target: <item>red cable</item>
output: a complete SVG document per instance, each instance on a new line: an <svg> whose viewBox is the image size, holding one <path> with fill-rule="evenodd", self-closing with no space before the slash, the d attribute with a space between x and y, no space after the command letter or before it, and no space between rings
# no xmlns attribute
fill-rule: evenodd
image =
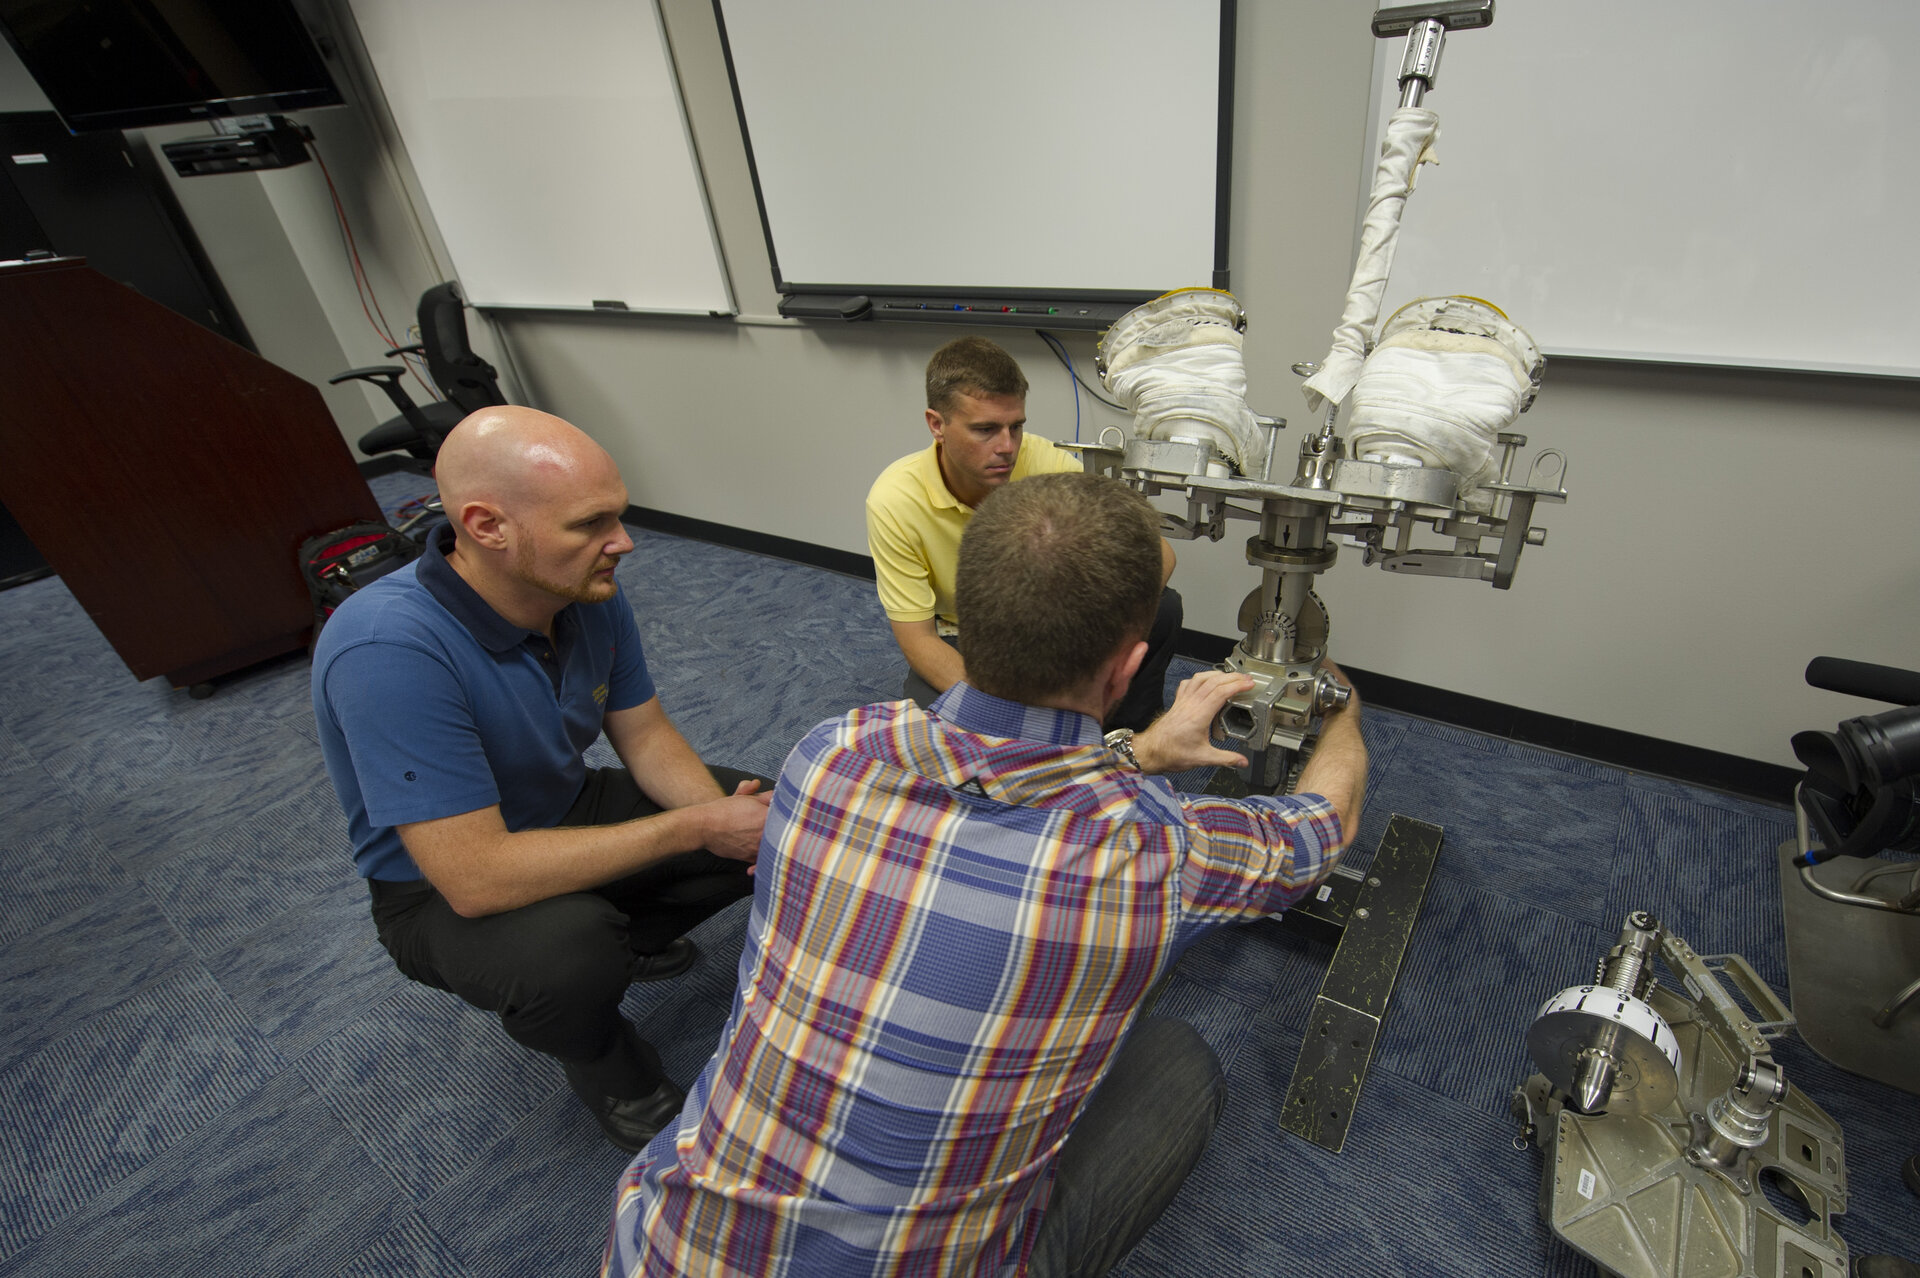
<svg viewBox="0 0 1920 1278"><path fill-rule="evenodd" d="M349 259L356 288L356 295L369 324L391 350L404 345L395 339L357 250L357 244L333 179L315 140L308 129L306 142L320 168L327 186ZM422 378L411 357L402 354L403 365L432 401L441 400L440 394ZM370 299L373 309L367 308Z"/></svg>
<svg viewBox="0 0 1920 1278"><path fill-rule="evenodd" d="M321 168L341 232L356 286L356 294L368 323L389 347L401 345L393 339L389 326L383 328L368 308L366 293L368 289L364 271L343 205L329 171L315 142L309 137L308 144Z"/></svg>

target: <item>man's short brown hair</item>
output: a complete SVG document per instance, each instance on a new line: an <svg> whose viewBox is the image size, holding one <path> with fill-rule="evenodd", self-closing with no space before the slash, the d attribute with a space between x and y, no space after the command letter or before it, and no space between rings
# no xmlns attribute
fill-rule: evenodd
<svg viewBox="0 0 1920 1278"><path fill-rule="evenodd" d="M935 351L926 368L927 409L944 414L951 408L956 394L979 396L1027 396L1029 384L1018 364L1009 353L995 343L982 337L972 336L952 340Z"/></svg>
<svg viewBox="0 0 1920 1278"><path fill-rule="evenodd" d="M959 551L956 596L960 625L959 647L969 683L997 697L1034 705L1080 688L1123 643L1144 639L1153 624L1162 587L1162 558L1157 514L1143 498L1114 479L1082 473L1040 475L1000 487L981 504L963 536Z"/></svg>

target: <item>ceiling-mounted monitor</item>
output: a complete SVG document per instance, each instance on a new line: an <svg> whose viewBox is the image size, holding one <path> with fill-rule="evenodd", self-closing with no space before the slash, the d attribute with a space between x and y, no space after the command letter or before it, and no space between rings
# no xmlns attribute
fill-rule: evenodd
<svg viewBox="0 0 1920 1278"><path fill-rule="evenodd" d="M339 105L343 100L307 30L287 0L0 0L0 27L26 67L71 130L121 129Z"/></svg>

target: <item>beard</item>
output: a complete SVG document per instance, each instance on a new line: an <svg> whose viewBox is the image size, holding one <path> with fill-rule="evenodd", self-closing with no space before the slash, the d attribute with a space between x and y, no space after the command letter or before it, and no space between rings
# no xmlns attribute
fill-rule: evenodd
<svg viewBox="0 0 1920 1278"><path fill-rule="evenodd" d="M595 574L618 563L616 559L598 563L578 582L566 583L546 578L534 570L532 548L522 541L509 562L509 572L515 580L572 602L591 604L603 602L614 597L617 587L615 580L598 578Z"/></svg>

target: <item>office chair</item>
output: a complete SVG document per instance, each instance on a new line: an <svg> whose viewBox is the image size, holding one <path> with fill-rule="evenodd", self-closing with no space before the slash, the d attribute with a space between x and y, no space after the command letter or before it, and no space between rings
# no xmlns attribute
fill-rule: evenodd
<svg viewBox="0 0 1920 1278"><path fill-rule="evenodd" d="M431 378L445 399L417 406L398 382L409 371L403 366L372 366L349 370L329 379L329 385L360 379L380 386L400 414L363 435L357 445L367 455L402 449L415 458L432 461L443 439L463 417L479 409L507 403L498 386L496 370L474 352L469 342L462 299L454 281L438 284L422 294L416 311L421 342L387 351L387 355L417 354L424 357Z"/></svg>

